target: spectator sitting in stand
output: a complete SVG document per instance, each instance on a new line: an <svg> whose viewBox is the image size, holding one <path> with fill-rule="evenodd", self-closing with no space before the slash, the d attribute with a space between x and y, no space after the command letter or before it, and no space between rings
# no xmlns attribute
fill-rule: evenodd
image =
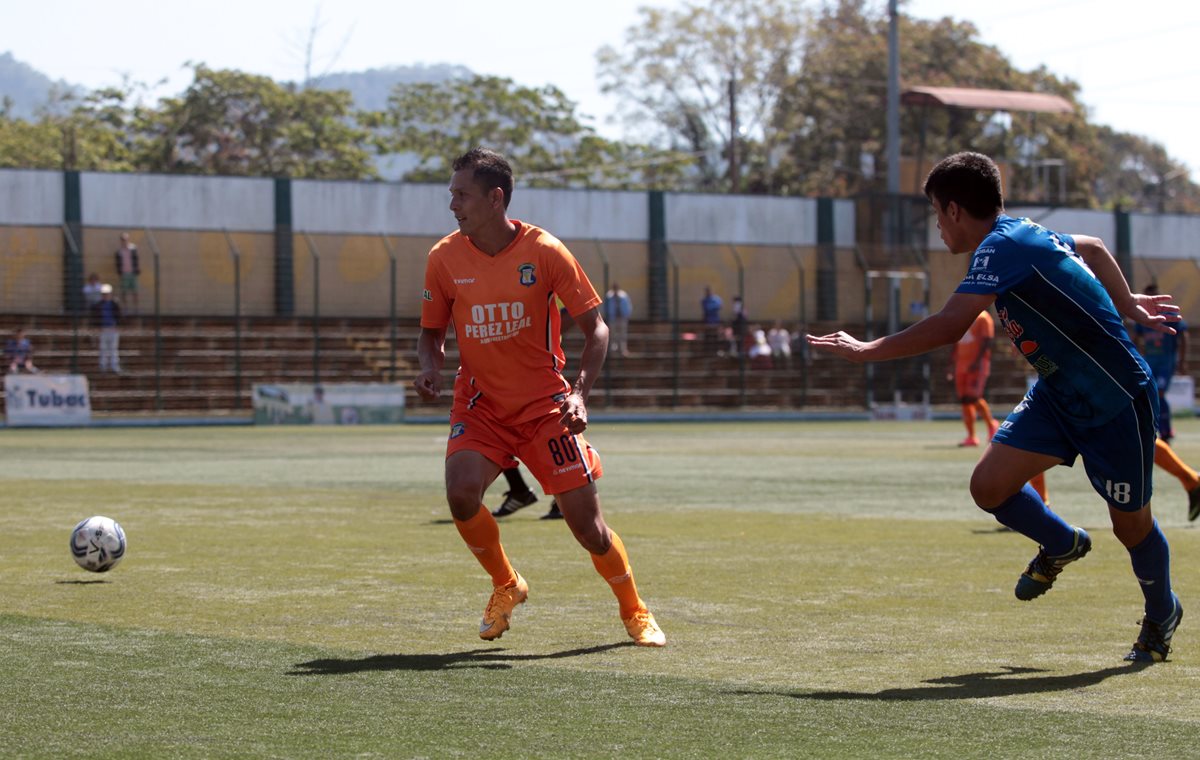
<svg viewBox="0 0 1200 760"><path fill-rule="evenodd" d="M8 365L8 372L13 373L24 371L31 373L39 372L32 362L33 349L30 341L25 335L24 328L17 328L12 338L7 341L4 349L5 360Z"/></svg>
<svg viewBox="0 0 1200 760"><path fill-rule="evenodd" d="M772 358L780 365L790 367L792 351L792 336L781 321L777 321L767 334L767 342L771 349Z"/></svg>
<svg viewBox="0 0 1200 760"><path fill-rule="evenodd" d="M86 283L82 288L82 292L84 299L84 305L89 311L97 303L101 300L101 293L102 283L97 273L90 274Z"/></svg>
<svg viewBox="0 0 1200 760"><path fill-rule="evenodd" d="M752 367L758 369L769 369L773 368L772 349L768 343L765 331L757 325L751 332L751 342L746 354Z"/></svg>

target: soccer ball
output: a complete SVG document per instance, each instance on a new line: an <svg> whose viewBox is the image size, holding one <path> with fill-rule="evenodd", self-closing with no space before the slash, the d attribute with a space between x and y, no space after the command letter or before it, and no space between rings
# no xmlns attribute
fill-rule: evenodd
<svg viewBox="0 0 1200 760"><path fill-rule="evenodd" d="M104 572L113 568L126 553L126 539L124 531L118 523L110 518L102 516L94 516L79 522L71 533L70 546L73 558L80 567L93 572Z"/></svg>

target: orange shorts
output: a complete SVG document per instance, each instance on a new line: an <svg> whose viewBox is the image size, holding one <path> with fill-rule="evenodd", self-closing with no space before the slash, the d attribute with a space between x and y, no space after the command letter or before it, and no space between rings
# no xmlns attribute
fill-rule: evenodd
<svg viewBox="0 0 1200 760"><path fill-rule="evenodd" d="M581 435L573 435L559 421L560 414L556 411L538 419L515 425L500 424L478 410L469 409L456 402L451 412L451 427L447 448L447 457L464 450L480 453L503 469L514 467L520 462L525 464L548 496L573 490L593 482L603 474L599 455Z"/></svg>
<svg viewBox="0 0 1200 760"><path fill-rule="evenodd" d="M955 374L956 393L960 399L976 400L983 397L983 393L989 376L990 371L972 372L962 371Z"/></svg>

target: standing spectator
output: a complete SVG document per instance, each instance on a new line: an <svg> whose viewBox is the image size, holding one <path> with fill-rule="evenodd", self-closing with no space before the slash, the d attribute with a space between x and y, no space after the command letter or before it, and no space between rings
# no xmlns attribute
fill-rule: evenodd
<svg viewBox="0 0 1200 760"><path fill-rule="evenodd" d="M106 283L101 286L101 300L93 306L91 312L93 325L99 329L99 367L101 372L110 371L117 374L121 373L119 357L119 327L121 320L121 306L112 297L113 287Z"/></svg>
<svg viewBox="0 0 1200 760"><path fill-rule="evenodd" d="M90 311L93 306L101 300L101 290L102 284L99 275L95 273L90 274L86 283L82 288L85 308Z"/></svg>
<svg viewBox="0 0 1200 760"><path fill-rule="evenodd" d="M721 311L723 302L720 296L714 294L709 286L706 286L700 304L703 316L705 335L705 348L710 353L717 352L722 331L721 322Z"/></svg>
<svg viewBox="0 0 1200 760"><path fill-rule="evenodd" d="M955 383L956 394L960 402L962 417L968 436L959 443L959 447L975 447L980 444L976 434L976 416L983 419L987 425L989 442L999 427L983 395L990 374L992 345L995 333L994 322L988 310L979 313L970 327L954 345L951 354L952 370L947 377Z"/></svg>
<svg viewBox="0 0 1200 760"><path fill-rule="evenodd" d="M128 233L122 233L120 237L120 245L115 253L116 270L119 276L120 301L130 306L130 314L138 314L138 279L140 272L137 246L132 242Z"/></svg>
<svg viewBox="0 0 1200 760"><path fill-rule="evenodd" d="M609 346L610 352L615 352L624 357L629 356L628 345L628 327L632 309L631 300L627 292L620 288L619 284L614 282L605 297L604 308L604 317L610 328L610 341Z"/></svg>
<svg viewBox="0 0 1200 760"><path fill-rule="evenodd" d="M1161 438L1169 443L1174 438L1171 411L1167 396L1172 379L1176 372L1187 372L1187 327L1185 322L1181 319L1173 324L1175 334L1162 333L1145 327L1139 324L1135 324L1134 341L1154 375L1159 400L1158 431ZM1146 295L1159 295L1157 283L1149 283L1144 290Z"/></svg>
<svg viewBox="0 0 1200 760"><path fill-rule="evenodd" d="M30 373L38 372L32 361L33 350L31 342L26 336L23 328L16 328L13 337L6 342L4 351L9 373L16 373L23 370Z"/></svg>

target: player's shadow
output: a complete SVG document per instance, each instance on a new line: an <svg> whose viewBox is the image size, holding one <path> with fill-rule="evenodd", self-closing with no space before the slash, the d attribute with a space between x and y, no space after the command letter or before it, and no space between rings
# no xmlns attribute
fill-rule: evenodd
<svg viewBox="0 0 1200 760"><path fill-rule="evenodd" d="M297 664L287 675L339 675L373 671L407 670L412 671L433 671L455 668L511 669L514 663L579 657L634 645L632 641L615 643L544 654L510 654L502 646L441 654L393 654L377 655L356 659L325 658Z"/></svg>
<svg viewBox="0 0 1200 760"><path fill-rule="evenodd" d="M94 580L58 580L54 582L58 585L83 585L106 584L110 583L110 581L103 579L96 579Z"/></svg>
<svg viewBox="0 0 1200 760"><path fill-rule="evenodd" d="M1098 684L1110 677L1139 672L1151 663L1130 663L1119 666L1114 666L1091 672L1063 675L1020 677L1028 674L1048 672L1043 669L1007 666L1000 671L970 673L931 679L921 682L927 686L887 689L877 692L819 691L782 693L778 692L744 691L738 694L772 694L812 700L912 701L929 700L951 700L1014 696L1073 690Z"/></svg>

